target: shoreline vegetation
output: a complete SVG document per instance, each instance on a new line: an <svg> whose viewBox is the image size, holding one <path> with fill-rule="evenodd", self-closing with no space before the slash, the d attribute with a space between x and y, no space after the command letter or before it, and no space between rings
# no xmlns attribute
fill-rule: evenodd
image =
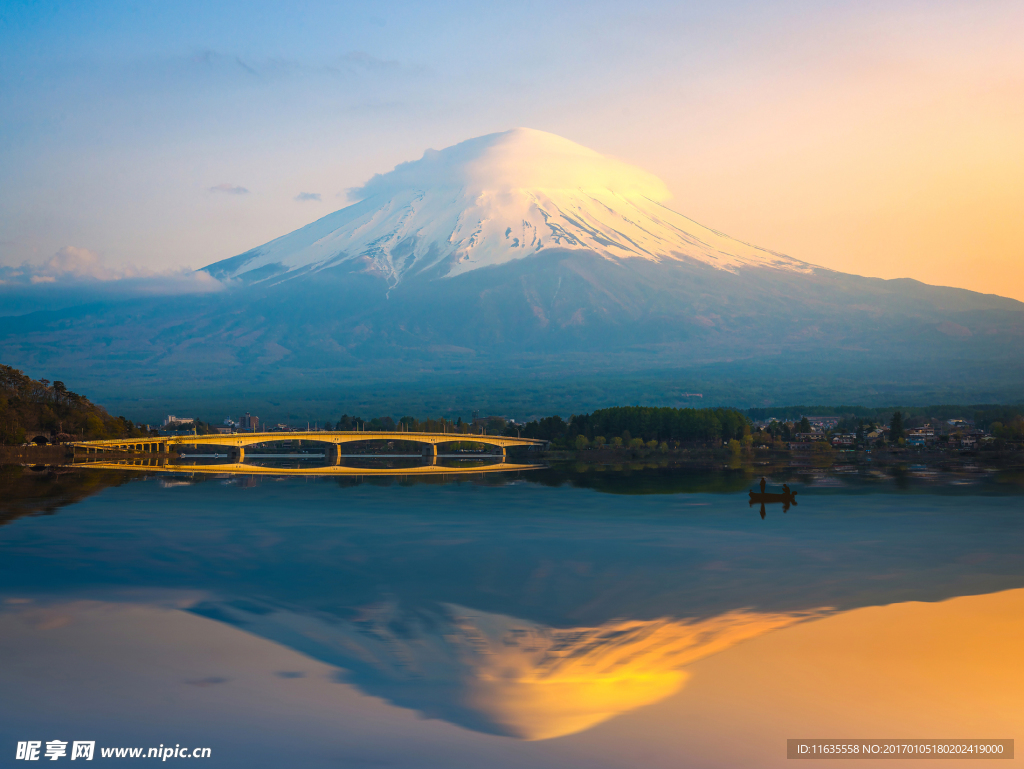
<svg viewBox="0 0 1024 769"><path fill-rule="evenodd" d="M457 418L378 417L370 420L344 414L334 423L326 421L319 430L365 431L369 442L378 431L434 432L468 436L475 434L518 436L548 441L541 458L599 463L668 459L739 464L766 457L810 454L815 463L823 466L853 454L871 452L876 456L905 454L923 457L931 453L1013 454L1024 448L1024 406L1004 405L940 406L883 409L854 406L804 406L740 409L723 407L687 408L632 406L606 408L565 418L555 415L520 423L500 416ZM0 462L60 464L71 455L60 443L108 438L143 438L162 434L157 430L108 413L103 407L68 389L62 381L34 380L11 366L0 365ZM218 431L209 423L195 419L189 426L200 436ZM278 425L270 431L282 433L280 440L288 440L289 426Z"/></svg>

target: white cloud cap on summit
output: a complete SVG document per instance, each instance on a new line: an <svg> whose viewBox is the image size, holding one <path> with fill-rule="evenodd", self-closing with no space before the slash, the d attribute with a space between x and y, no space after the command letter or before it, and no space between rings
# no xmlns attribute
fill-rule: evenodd
<svg viewBox="0 0 1024 769"><path fill-rule="evenodd" d="M621 195L639 195L658 202L671 198L667 186L653 174L575 143L557 135L529 128L517 128L509 131L487 135L465 141L443 150L427 150L421 159L400 164L393 171L373 176L364 186L350 190L350 197L355 200L413 189L460 188L476 192L501 192L515 190L612 190Z"/></svg>

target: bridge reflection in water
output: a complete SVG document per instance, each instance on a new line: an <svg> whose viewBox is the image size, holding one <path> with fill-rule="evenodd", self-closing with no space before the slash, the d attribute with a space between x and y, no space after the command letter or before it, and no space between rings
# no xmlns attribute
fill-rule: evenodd
<svg viewBox="0 0 1024 769"><path fill-rule="evenodd" d="M134 470L157 472L200 474L339 476L391 476L472 474L534 470L544 468L539 464L519 464L504 462L457 466L430 464L401 467L360 467L340 465L289 467L230 462L226 463L196 464L173 462L164 459L150 458L131 458L127 459L75 461L75 466L103 469ZM390 459L387 455L379 455L380 460Z"/></svg>

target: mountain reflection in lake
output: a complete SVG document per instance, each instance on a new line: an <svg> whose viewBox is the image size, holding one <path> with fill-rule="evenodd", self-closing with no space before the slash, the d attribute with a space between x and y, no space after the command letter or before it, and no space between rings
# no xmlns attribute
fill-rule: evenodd
<svg viewBox="0 0 1024 769"><path fill-rule="evenodd" d="M547 739L581 731L619 714L658 701L678 691L686 679L685 665L741 641L801 620L805 615L767 614L739 611L701 620L612 620L598 627L553 628L523 619L442 604L429 611L405 611L393 602L367 606L359 617L348 619L313 616L274 606L235 602L205 602L190 608L194 613L228 623L284 644L347 671L342 677L365 691L395 704L481 732L532 740Z"/></svg>
<svg viewBox="0 0 1024 769"><path fill-rule="evenodd" d="M1019 637L1024 579L1024 527L1015 477L980 473L972 487L901 478L899 484L871 475L785 470L768 479L800 490L800 506L762 520L748 511L750 475L665 468L546 469L470 480L307 478L111 475L82 470L80 494L63 474L9 469L4 482L24 496L0 530L0 651L10 663L0 668L0 731L4 744L26 739L94 739L106 745L175 743L212 746L215 766L635 766L639 754L648 766L782 765L786 737L837 734L852 723L866 736L964 736L965 711L988 714L977 735L1005 734L1022 714L1023 666L1007 638ZM855 679L835 672L846 664L860 671ZM45 494L46 482L60 485L60 494Z"/></svg>

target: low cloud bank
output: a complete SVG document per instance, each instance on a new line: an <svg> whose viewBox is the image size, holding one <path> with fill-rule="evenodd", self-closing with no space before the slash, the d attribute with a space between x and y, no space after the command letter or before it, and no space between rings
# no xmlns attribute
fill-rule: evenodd
<svg viewBox="0 0 1024 769"><path fill-rule="evenodd" d="M27 279L32 284L53 283L59 280L92 280L105 281L141 277L152 273L134 266L110 267L104 265L98 254L88 249L71 246L65 246L48 259L40 264L24 263L19 267L0 268L0 273L5 281L16 282Z"/></svg>
<svg viewBox="0 0 1024 769"><path fill-rule="evenodd" d="M132 265L114 266L106 265L97 253L85 248L66 246L42 263L27 262L17 266L0 266L0 315L8 315L95 301L108 301L147 296L168 296L215 293L225 289L225 284L205 272L185 268L162 271L156 271Z"/></svg>

